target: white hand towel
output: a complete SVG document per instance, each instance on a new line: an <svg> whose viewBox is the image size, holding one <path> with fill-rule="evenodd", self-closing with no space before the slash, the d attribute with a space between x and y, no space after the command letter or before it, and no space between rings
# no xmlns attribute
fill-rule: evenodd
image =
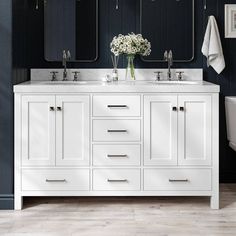
<svg viewBox="0 0 236 236"><path fill-rule="evenodd" d="M209 19L206 31L202 48L202 51L203 55L207 57L208 68L209 66L213 67L215 71L219 74L224 70L225 66L225 61L222 46L219 32L216 20L214 16L210 16Z"/></svg>

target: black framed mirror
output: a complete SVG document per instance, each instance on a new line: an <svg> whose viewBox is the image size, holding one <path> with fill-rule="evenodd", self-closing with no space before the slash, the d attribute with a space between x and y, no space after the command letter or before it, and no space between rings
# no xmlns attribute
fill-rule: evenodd
<svg viewBox="0 0 236 236"><path fill-rule="evenodd" d="M44 56L47 61L62 61L62 54L63 50L70 52L71 57L70 61L79 62L93 62L97 60L98 56L98 0L44 0L44 46Z"/></svg>
<svg viewBox="0 0 236 236"><path fill-rule="evenodd" d="M172 50L173 54L173 58L175 62L191 62L194 58L194 0L140 0L140 30L142 34L145 38L148 38L151 43L152 47L152 51L151 55L142 59L143 61L150 62L163 62L163 56L165 51Z"/></svg>

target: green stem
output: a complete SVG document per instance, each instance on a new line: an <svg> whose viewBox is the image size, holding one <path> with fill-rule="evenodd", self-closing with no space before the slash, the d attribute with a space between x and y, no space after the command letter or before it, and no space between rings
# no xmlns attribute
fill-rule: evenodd
<svg viewBox="0 0 236 236"><path fill-rule="evenodd" d="M135 80L135 75L134 60L135 56L133 55L129 55L127 56L128 62L128 66L127 70L130 69L130 74L132 79Z"/></svg>

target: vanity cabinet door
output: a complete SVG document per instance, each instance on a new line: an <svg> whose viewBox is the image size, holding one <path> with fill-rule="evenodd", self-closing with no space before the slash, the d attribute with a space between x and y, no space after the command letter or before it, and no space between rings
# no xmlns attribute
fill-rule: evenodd
<svg viewBox="0 0 236 236"><path fill-rule="evenodd" d="M179 102L178 137L179 146L178 151L178 161L179 165L211 165L211 152L212 134L211 129L212 125L211 120L211 95L180 95L178 99Z"/></svg>
<svg viewBox="0 0 236 236"><path fill-rule="evenodd" d="M89 101L89 96L86 95L78 96L67 95L69 96L56 96L56 160L56 166L80 166L89 165Z"/></svg>
<svg viewBox="0 0 236 236"><path fill-rule="evenodd" d="M145 96L144 99L144 161L145 165L177 165L177 108L177 95L160 95L158 96Z"/></svg>
<svg viewBox="0 0 236 236"><path fill-rule="evenodd" d="M22 96L22 166L51 166L55 165L55 96L37 95L33 95L31 96Z"/></svg>

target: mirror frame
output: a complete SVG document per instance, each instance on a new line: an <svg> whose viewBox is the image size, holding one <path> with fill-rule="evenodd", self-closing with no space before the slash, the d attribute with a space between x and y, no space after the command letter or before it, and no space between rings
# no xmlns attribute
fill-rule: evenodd
<svg viewBox="0 0 236 236"><path fill-rule="evenodd" d="M173 59L173 62L182 63L190 62L194 60L195 56L195 2L196 1L192 0L192 57L190 59L186 60L177 60ZM140 32L142 35L142 17L143 11L142 13L143 0L140 0ZM149 59L151 60L146 59L145 60L143 56L140 56L141 60L145 62L167 62L164 60L159 60Z"/></svg>
<svg viewBox="0 0 236 236"><path fill-rule="evenodd" d="M88 60L69 60L68 63L74 62L79 63L90 63L95 62L97 61L99 57L98 53L99 53L99 22L99 0L96 0L96 54L94 59ZM45 46L46 39L45 28L46 24L45 19L45 8L47 5L47 0L44 0L44 9L43 7L44 14L43 12L44 18L44 36L44 44ZM56 61L50 60L45 57L46 53L46 48L44 45L44 59L48 62L62 62L60 61Z"/></svg>

